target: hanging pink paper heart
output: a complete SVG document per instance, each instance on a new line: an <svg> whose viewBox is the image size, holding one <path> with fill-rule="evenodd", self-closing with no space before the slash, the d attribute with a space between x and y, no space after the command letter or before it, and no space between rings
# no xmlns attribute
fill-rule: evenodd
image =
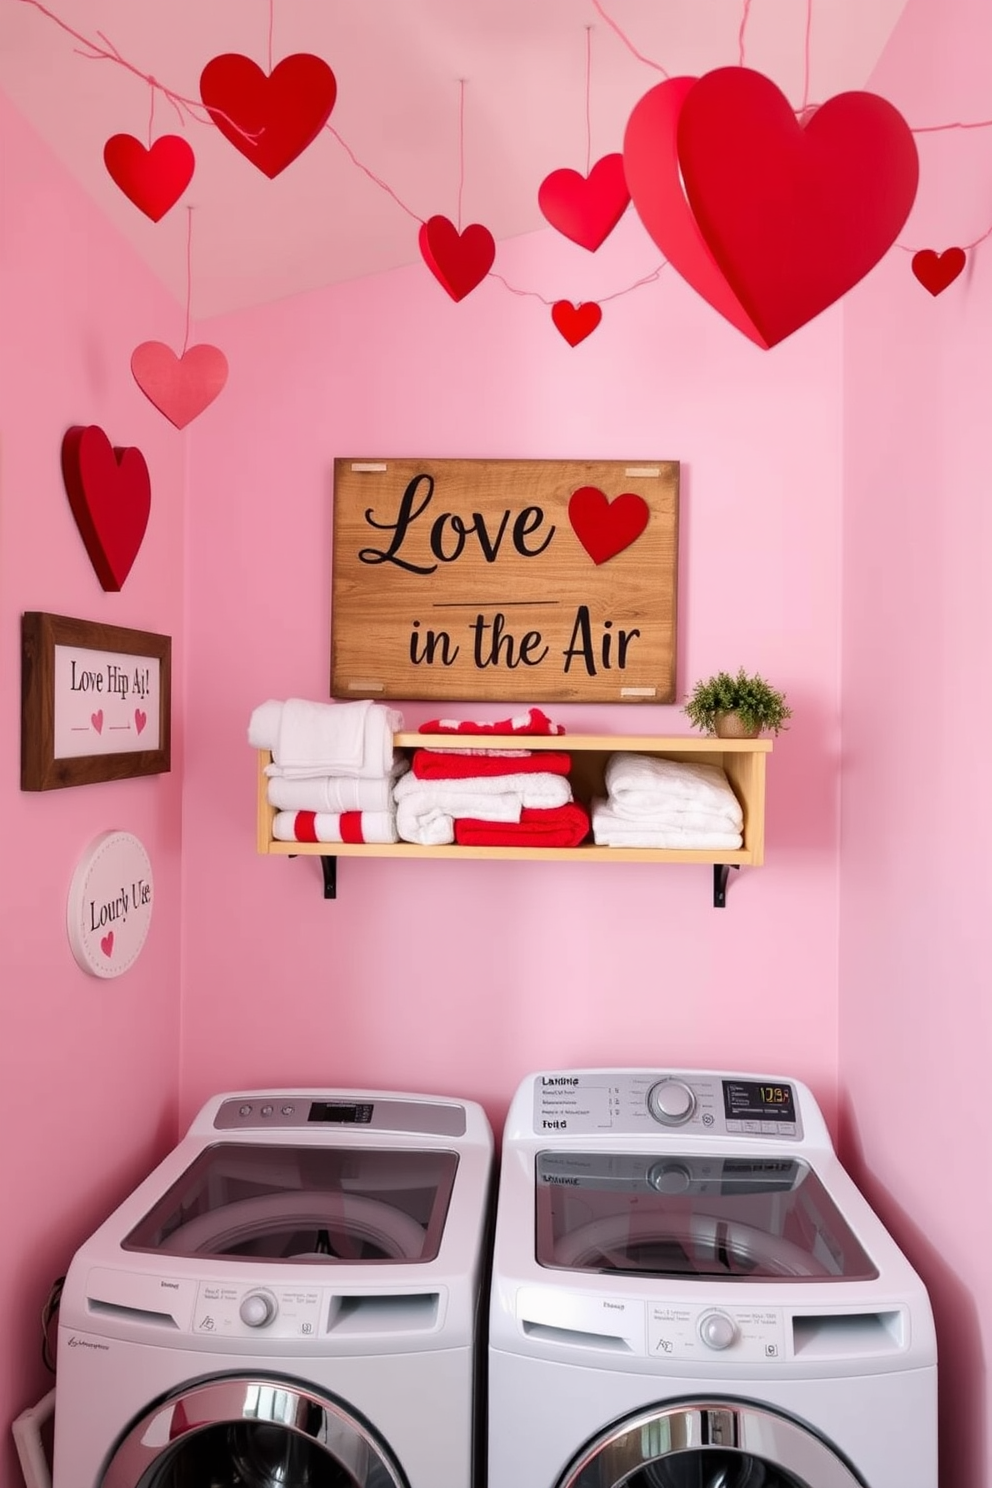
<svg viewBox="0 0 992 1488"><path fill-rule="evenodd" d="M551 312L553 323L567 342L574 347L587 337L600 323L602 316L601 307L595 302L584 302L576 305L566 300L554 302Z"/></svg>
<svg viewBox="0 0 992 1488"><path fill-rule="evenodd" d="M623 158L626 178L634 207L647 231L672 266L697 293L744 334L764 348L766 344L734 294L701 233L683 191L677 151L677 126L684 100L698 80L692 77L676 77L657 85L642 97L632 112L625 131Z"/></svg>
<svg viewBox="0 0 992 1488"><path fill-rule="evenodd" d="M954 281L963 271L966 261L966 252L958 247L951 247L939 254L930 249L922 250L914 254L911 264L913 273L920 283L934 296L938 295Z"/></svg>
<svg viewBox="0 0 992 1488"><path fill-rule="evenodd" d="M105 432L96 425L71 427L63 437L61 455L64 484L81 537L104 591L120 591L142 543L150 513L150 478L144 457L137 447L113 448Z"/></svg>
<svg viewBox="0 0 992 1488"><path fill-rule="evenodd" d="M705 74L685 95L677 125L678 160L686 196L701 235L741 305L769 348L831 306L869 272L893 243L912 206L918 183L918 156L911 131L897 110L883 98L863 91L835 95L799 123L783 93L764 75L742 67L727 67Z"/></svg>
<svg viewBox="0 0 992 1488"><path fill-rule="evenodd" d="M554 171L545 178L538 190L538 204L547 221L561 234L591 251L598 249L619 221L630 200L624 169L624 155L616 153L602 157L592 168L587 177L573 170L565 168Z"/></svg>
<svg viewBox="0 0 992 1488"><path fill-rule="evenodd" d="M568 502L568 516L575 535L596 565L601 565L627 548L639 537L647 525L650 513L647 502L639 494L627 493L618 496L611 502L599 488L588 486L577 489Z"/></svg>
<svg viewBox="0 0 992 1488"><path fill-rule="evenodd" d="M189 347L179 358L166 344L151 341L140 344L132 353L131 362L132 375L146 397L178 428L182 428L212 403L225 386L228 375L228 364L223 352L210 344L200 344Z"/></svg>
<svg viewBox="0 0 992 1488"><path fill-rule="evenodd" d="M426 264L442 286L456 302L461 300L486 277L495 259L495 242L489 230L480 224L471 224L460 233L451 221L442 215L434 215L421 225L418 237L420 252Z"/></svg>
<svg viewBox="0 0 992 1488"><path fill-rule="evenodd" d="M117 185L132 202L153 221L157 222L178 200L190 182L195 168L194 152L184 138L172 135L161 136L147 149L138 139L126 134L117 134L108 139L104 148L104 159L107 170Z"/></svg>
<svg viewBox="0 0 992 1488"><path fill-rule="evenodd" d="M288 166L314 140L325 124L336 101L337 83L331 68L320 58L305 52L283 58L267 76L251 59L239 54L222 54L212 59L203 69L200 80L200 96L216 126L234 147L271 179Z"/></svg>

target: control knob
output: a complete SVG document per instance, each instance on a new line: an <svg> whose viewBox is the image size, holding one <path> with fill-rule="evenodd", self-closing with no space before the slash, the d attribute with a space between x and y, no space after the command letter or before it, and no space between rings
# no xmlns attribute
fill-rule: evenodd
<svg viewBox="0 0 992 1488"><path fill-rule="evenodd" d="M648 1181L657 1192L668 1195L684 1194L690 1189L692 1181L692 1172L684 1162L664 1161L653 1164L648 1174Z"/></svg>
<svg viewBox="0 0 992 1488"><path fill-rule="evenodd" d="M733 1318L722 1311L715 1310L706 1313L699 1319L698 1330L702 1341L713 1350L722 1350L734 1343L738 1336L738 1327Z"/></svg>
<svg viewBox="0 0 992 1488"><path fill-rule="evenodd" d="M696 1110L696 1098L691 1088L682 1080L667 1078L656 1083L648 1093L647 1104L650 1115L661 1124L671 1126L679 1126L689 1121Z"/></svg>
<svg viewBox="0 0 992 1488"><path fill-rule="evenodd" d="M264 1291L251 1291L242 1298L239 1308L239 1314L243 1322L252 1329L266 1326L276 1316L277 1306L274 1296Z"/></svg>

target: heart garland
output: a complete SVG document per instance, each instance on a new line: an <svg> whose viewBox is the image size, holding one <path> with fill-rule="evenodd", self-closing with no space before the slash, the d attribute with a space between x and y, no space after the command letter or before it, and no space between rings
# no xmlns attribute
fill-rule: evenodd
<svg viewBox="0 0 992 1488"><path fill-rule="evenodd" d="M546 220L562 235L591 251L596 251L614 229L631 201L624 170L624 158L620 152L601 157L586 176L567 168L554 171L545 178L538 190L538 204Z"/></svg>
<svg viewBox="0 0 992 1488"><path fill-rule="evenodd" d="M553 304L551 312L552 321L565 340L573 347L577 345L595 330L602 318L602 310L597 302L584 302L576 305L566 300L560 300Z"/></svg>
<svg viewBox="0 0 992 1488"><path fill-rule="evenodd" d="M337 83L331 68L319 57L306 53L292 54L278 63L269 76L250 58L232 52L215 57L204 67L200 79L200 96L209 114L224 137L271 180L281 172L311 144L327 121L336 101Z"/></svg>
<svg viewBox="0 0 992 1488"><path fill-rule="evenodd" d="M147 149L137 138L126 134L117 134L108 139L104 147L104 162L109 174L123 193L155 223L179 200L191 180L195 167L194 152L184 138L173 135L162 135Z"/></svg>
<svg viewBox="0 0 992 1488"><path fill-rule="evenodd" d="M894 242L915 200L919 167L913 134L896 109L878 95L854 91L836 96L798 121L787 99L768 78L747 68L728 66L700 77L671 79L653 89L635 106L624 137L624 164L633 203L648 232L675 268L709 303L760 346L768 349L824 311L864 277Z"/></svg>
<svg viewBox="0 0 992 1488"><path fill-rule="evenodd" d="M911 263L912 271L917 279L933 296L937 296L953 282L963 271L966 261L966 252L958 247L951 247L939 254L930 249L921 250L914 255Z"/></svg>
<svg viewBox="0 0 992 1488"><path fill-rule="evenodd" d="M226 384L229 369L226 357L217 347L204 343L191 346L179 357L164 343L150 341L140 344L132 353L130 365L135 382L152 404L170 420L175 427L181 429L213 402Z"/></svg>
<svg viewBox="0 0 992 1488"><path fill-rule="evenodd" d="M142 452L135 447L114 448L102 428L94 426L72 426L63 437L61 456L63 478L73 515L91 561L104 591L119 591L126 580L142 542L150 515L151 488L148 469Z"/></svg>
<svg viewBox="0 0 992 1488"><path fill-rule="evenodd" d="M460 233L451 221L442 215L434 215L421 225L418 237L419 249L426 264L440 284L457 303L487 277L495 258L495 241L489 230L480 224L471 224Z"/></svg>
<svg viewBox="0 0 992 1488"><path fill-rule="evenodd" d="M628 492L618 496L611 502L599 488L588 486L575 490L568 503L569 520L577 538L597 566L606 562L633 544L647 526L650 514L647 502L640 495Z"/></svg>

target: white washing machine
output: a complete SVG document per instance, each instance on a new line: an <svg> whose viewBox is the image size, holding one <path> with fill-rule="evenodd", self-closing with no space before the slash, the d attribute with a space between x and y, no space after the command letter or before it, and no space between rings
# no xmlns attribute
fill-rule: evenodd
<svg viewBox="0 0 992 1488"><path fill-rule="evenodd" d="M386 1092L274 1090L217 1096L202 1109L182 1142L76 1253L60 1299L53 1488L445 1488L468 1488L476 1472L479 1322L485 1323L493 1138L483 1110L474 1103Z"/></svg>
<svg viewBox="0 0 992 1488"><path fill-rule="evenodd" d="M716 1072L630 1069L553 1071L530 1076L517 1091L507 1118L495 1229L489 1355L489 1488L937 1488L936 1346L931 1311L924 1286L839 1163L812 1093L795 1080Z"/></svg>

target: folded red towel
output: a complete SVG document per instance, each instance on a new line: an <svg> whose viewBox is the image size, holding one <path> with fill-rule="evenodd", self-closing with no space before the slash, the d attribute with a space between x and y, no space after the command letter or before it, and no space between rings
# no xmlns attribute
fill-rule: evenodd
<svg viewBox="0 0 992 1488"><path fill-rule="evenodd" d="M421 725L418 732L425 733L504 735L518 734L529 735L557 735L566 733L564 726L555 723L540 709L532 706L526 715L513 717L493 723L451 719L438 719Z"/></svg>
<svg viewBox="0 0 992 1488"><path fill-rule="evenodd" d="M456 753L418 749L413 753L411 769L413 775L421 779L450 779L541 772L567 776L571 768L571 757L567 754L551 750L499 756L472 751Z"/></svg>
<svg viewBox="0 0 992 1488"><path fill-rule="evenodd" d="M588 812L575 801L555 808L522 808L520 823L496 822L472 818L457 818L454 823L455 840L458 844L475 846L558 847L572 847L580 845L588 835L590 824Z"/></svg>

